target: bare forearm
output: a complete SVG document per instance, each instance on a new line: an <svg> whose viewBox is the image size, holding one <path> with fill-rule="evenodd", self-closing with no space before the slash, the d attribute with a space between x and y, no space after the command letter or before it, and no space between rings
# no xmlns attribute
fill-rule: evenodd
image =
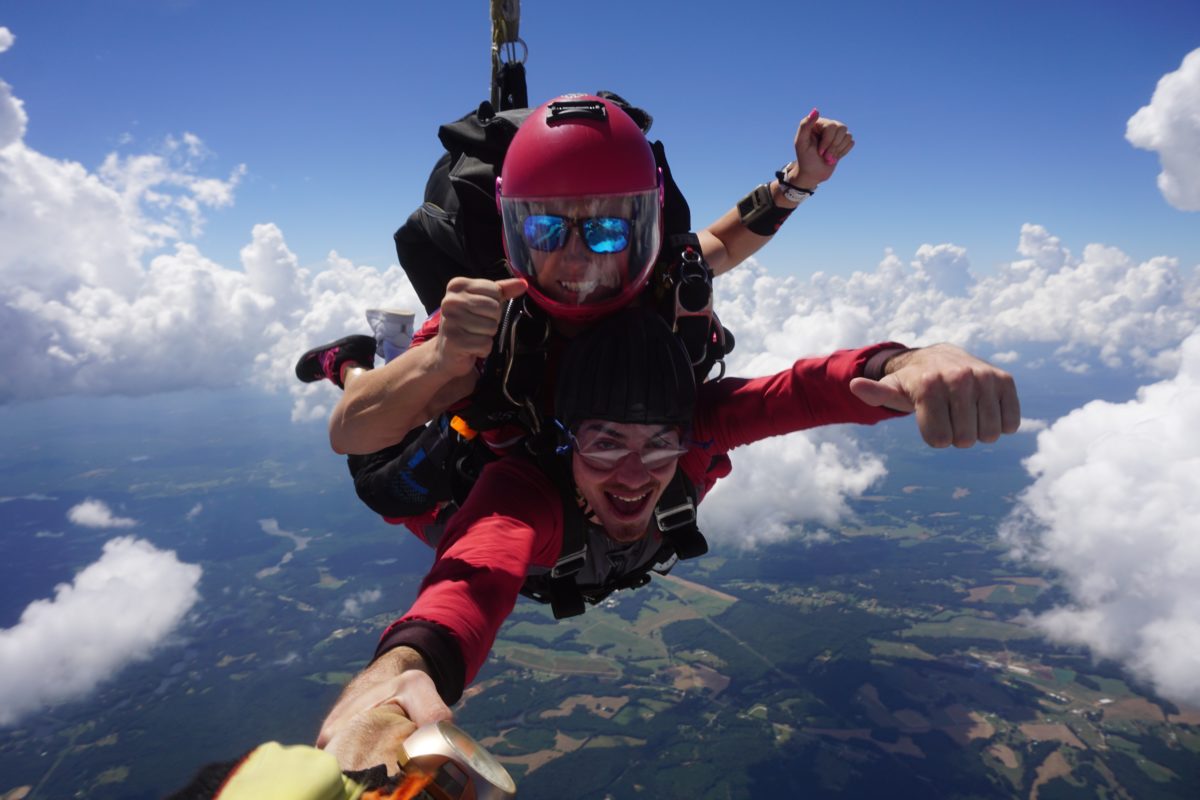
<svg viewBox="0 0 1200 800"><path fill-rule="evenodd" d="M436 342L431 342L413 348L380 368L361 372L347 383L346 390L331 416L329 426L330 443L335 452L361 454L372 453L397 443L413 428L423 424L472 391L476 378L474 371L463 376L450 371L438 357Z"/></svg>
<svg viewBox="0 0 1200 800"><path fill-rule="evenodd" d="M719 275L732 269L754 254L771 240L773 236L764 236L752 232L743 223L735 206L698 233L703 254L714 274ZM786 201L775 179L769 185L774 203L781 208L794 208L797 204Z"/></svg>

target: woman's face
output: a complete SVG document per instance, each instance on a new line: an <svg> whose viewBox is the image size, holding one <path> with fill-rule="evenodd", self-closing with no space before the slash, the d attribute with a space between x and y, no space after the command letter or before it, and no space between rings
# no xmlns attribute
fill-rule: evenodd
<svg viewBox="0 0 1200 800"><path fill-rule="evenodd" d="M562 227L566 229L566 239L562 246L551 250L541 250L531 247L530 256L533 268L533 281L540 292L553 301L572 306L581 306L597 304L618 295L629 280L630 241L628 199L601 199L591 200L567 200L560 202L547 201L540 211L542 218L552 222L554 218L562 218ZM585 242L584 225L590 226L594 242L601 242L599 253ZM623 220L625 228L624 246L614 252L603 251L618 246L620 226L615 220Z"/></svg>

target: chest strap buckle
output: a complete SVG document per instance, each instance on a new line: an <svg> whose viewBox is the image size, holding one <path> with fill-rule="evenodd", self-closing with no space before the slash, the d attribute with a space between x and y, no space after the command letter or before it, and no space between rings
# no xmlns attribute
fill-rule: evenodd
<svg viewBox="0 0 1200 800"><path fill-rule="evenodd" d="M694 524L696 520L695 505L689 497L684 503L668 508L656 508L654 514L659 530L664 533Z"/></svg>
<svg viewBox="0 0 1200 800"><path fill-rule="evenodd" d="M551 578L559 578L573 575L583 569L586 564L587 547L585 542L584 546L575 552L560 557L550 572Z"/></svg>

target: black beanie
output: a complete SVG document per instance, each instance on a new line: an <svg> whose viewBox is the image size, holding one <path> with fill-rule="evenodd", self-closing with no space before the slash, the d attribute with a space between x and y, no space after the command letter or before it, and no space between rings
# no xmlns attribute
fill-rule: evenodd
<svg viewBox="0 0 1200 800"><path fill-rule="evenodd" d="M560 368L555 397L555 414L567 428L573 428L586 418L640 424L691 425L696 399L696 387L692 368L684 347L660 316L641 308L622 311L605 319L572 341L565 351Z"/></svg>

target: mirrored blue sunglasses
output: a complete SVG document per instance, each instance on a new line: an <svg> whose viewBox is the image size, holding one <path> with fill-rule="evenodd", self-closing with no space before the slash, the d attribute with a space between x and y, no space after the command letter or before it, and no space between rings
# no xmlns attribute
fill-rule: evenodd
<svg viewBox="0 0 1200 800"><path fill-rule="evenodd" d="M531 249L542 252L552 252L565 247L572 229L578 229L583 242L592 253L607 254L623 252L629 245L630 220L620 217L602 216L583 218L576 218L546 214L533 214L524 219L523 234L526 242Z"/></svg>

